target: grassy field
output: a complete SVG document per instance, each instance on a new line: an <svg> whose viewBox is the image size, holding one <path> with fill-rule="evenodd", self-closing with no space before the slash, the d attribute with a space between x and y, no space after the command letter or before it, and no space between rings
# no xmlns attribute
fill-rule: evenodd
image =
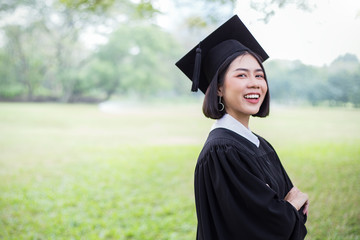
<svg viewBox="0 0 360 240"><path fill-rule="evenodd" d="M92 105L20 104L0 103L0 239L150 239L195 239L196 229L196 220L193 191L193 173L197 156L208 133L212 121L204 118L201 113L201 104L189 104L140 106L127 104L115 109L102 108ZM351 109L303 108L278 108L273 109L270 117L263 119L251 119L251 129L264 137L273 144L294 183L310 195L311 206L307 225L309 233L306 239L360 239L360 111Z"/></svg>

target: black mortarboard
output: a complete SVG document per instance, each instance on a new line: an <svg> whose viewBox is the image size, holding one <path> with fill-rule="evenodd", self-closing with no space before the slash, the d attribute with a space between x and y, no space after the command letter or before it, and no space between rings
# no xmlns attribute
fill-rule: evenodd
<svg viewBox="0 0 360 240"><path fill-rule="evenodd" d="M269 57L262 47L260 45L242 22L237 15L235 15L209 35L176 63L176 66L193 82L191 91L197 91L199 87L204 94L208 86L220 67L226 59L235 53L238 52L249 50L257 54L264 61Z"/></svg>

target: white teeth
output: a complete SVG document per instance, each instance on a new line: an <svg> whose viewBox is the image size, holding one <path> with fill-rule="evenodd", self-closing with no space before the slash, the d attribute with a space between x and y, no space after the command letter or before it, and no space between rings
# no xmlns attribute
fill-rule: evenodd
<svg viewBox="0 0 360 240"><path fill-rule="evenodd" d="M260 97L258 94L252 94L250 95L245 95L245 98L250 99L256 99Z"/></svg>

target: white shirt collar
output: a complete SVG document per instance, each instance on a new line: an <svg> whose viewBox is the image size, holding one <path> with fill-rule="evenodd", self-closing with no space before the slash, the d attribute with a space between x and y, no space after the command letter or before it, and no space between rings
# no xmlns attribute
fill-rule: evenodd
<svg viewBox="0 0 360 240"><path fill-rule="evenodd" d="M221 119L216 120L211 129L212 130L218 128L224 128L232 131L247 139L248 140L258 147L259 147L260 143L258 137L242 124L230 115L229 114L225 114Z"/></svg>

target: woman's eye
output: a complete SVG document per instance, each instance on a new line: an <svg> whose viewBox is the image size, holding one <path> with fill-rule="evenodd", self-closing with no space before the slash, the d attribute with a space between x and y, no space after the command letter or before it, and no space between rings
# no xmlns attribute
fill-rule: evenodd
<svg viewBox="0 0 360 240"><path fill-rule="evenodd" d="M238 75L237 76L237 77L242 78L246 77L246 75L244 74L240 74Z"/></svg>
<svg viewBox="0 0 360 240"><path fill-rule="evenodd" d="M262 75L256 75L256 78L264 78L264 76Z"/></svg>

